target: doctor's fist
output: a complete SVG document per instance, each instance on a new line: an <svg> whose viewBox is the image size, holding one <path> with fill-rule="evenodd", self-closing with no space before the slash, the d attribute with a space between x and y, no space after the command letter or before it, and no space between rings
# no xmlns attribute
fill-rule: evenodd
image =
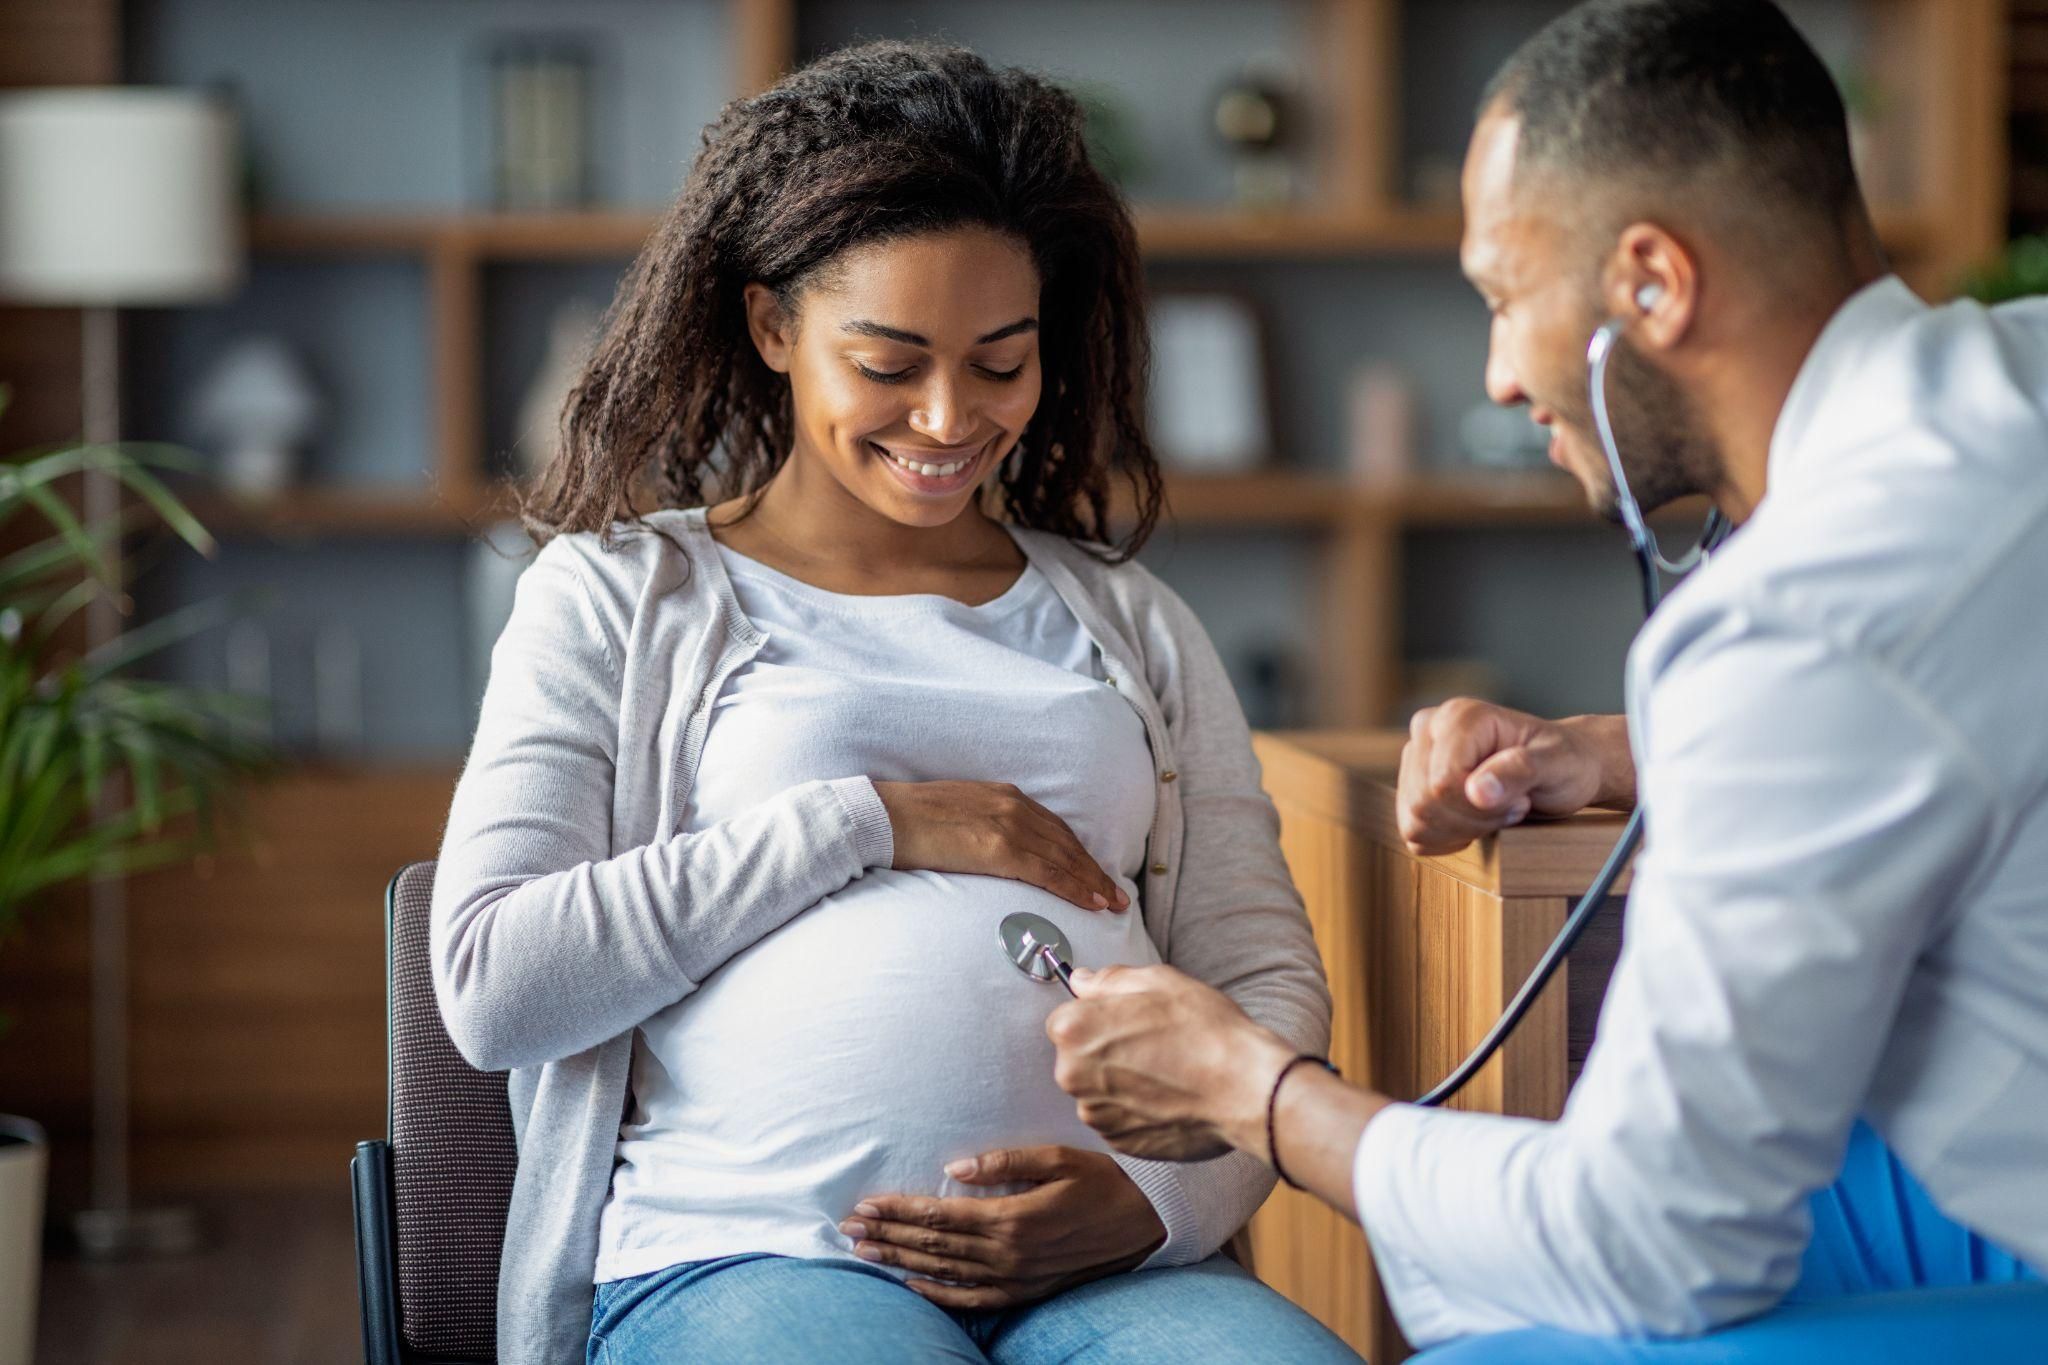
<svg viewBox="0 0 2048 1365"><path fill-rule="evenodd" d="M1189 1161L1217 1156L1234 1146L1262 1152L1266 1098L1275 1077L1294 1054L1280 1038L1250 1020L1229 998L1169 966L1075 972L1076 1000L1063 1004L1049 1016L1045 1030L1057 1049L1055 1083L1075 1097L1078 1116L1118 1150L1141 1158Z"/></svg>
<svg viewBox="0 0 2048 1365"><path fill-rule="evenodd" d="M1553 722L1480 700L1458 699L1415 713L1401 758L1397 804L1398 829L1410 852L1427 855L1454 852L1481 837L1533 815L1563 816L1593 804L1633 804L1635 785L1625 720L1618 716L1584 716Z"/></svg>

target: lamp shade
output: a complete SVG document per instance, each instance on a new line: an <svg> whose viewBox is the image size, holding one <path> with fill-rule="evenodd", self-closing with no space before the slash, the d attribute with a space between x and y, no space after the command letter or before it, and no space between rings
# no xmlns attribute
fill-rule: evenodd
<svg viewBox="0 0 2048 1365"><path fill-rule="evenodd" d="M236 196L239 160L235 117L223 103L198 92L144 87L21 90L0 95L0 300L70 306L134 306L194 302L231 293L240 278L243 232Z"/></svg>

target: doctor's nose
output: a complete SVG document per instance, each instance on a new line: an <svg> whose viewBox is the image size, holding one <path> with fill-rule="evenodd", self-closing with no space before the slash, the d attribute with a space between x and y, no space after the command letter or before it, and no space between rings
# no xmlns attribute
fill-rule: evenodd
<svg viewBox="0 0 2048 1365"><path fill-rule="evenodd" d="M1493 402L1504 407L1522 406L1528 403L1529 399L1513 367L1507 363L1499 346L1489 348L1484 375L1484 385L1487 396Z"/></svg>

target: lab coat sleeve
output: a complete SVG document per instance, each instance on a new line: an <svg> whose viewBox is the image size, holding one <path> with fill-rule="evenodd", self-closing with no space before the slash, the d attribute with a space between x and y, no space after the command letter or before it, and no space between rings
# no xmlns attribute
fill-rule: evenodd
<svg viewBox="0 0 2048 1365"><path fill-rule="evenodd" d="M611 825L621 675L611 631L578 561L583 548L565 538L550 543L520 577L510 620L495 647L477 733L454 797L434 883L431 946L437 996L452 1039L470 1064L489 1071L528 1066L572 1055L626 1031L688 993L716 967L828 893L894 857L887 813L867 777L802 783L702 832L676 835L613 855Z"/></svg>
<svg viewBox="0 0 2048 1365"><path fill-rule="evenodd" d="M1948 726L1878 660L1741 611L1672 652L1667 665L1637 673L1639 758L1650 829L1627 912L1625 941L1585 1071L1557 1124L1395 1105L1370 1122L1354 1158L1356 1203L1398 1320L1415 1344L1533 1324L1619 1336L1692 1334L1769 1308L1793 1283L1810 1230L1807 1198L1834 1178L1912 965L1998 840L1998 805L1989 773Z"/></svg>
<svg viewBox="0 0 2048 1365"><path fill-rule="evenodd" d="M1166 614L1170 650L1149 660L1151 685L1163 704L1185 824L1178 860L1177 888L1166 957L1169 964L1216 988L1299 1051L1321 1055L1330 1044L1331 999L1311 928L1281 852L1277 811L1266 793L1241 705L1208 635L1184 601L1156 581L1156 608ZM1152 1199L1169 1236L1146 1266L1189 1264L1215 1253L1246 1223L1271 1192L1276 1178L1264 1161L1244 1153L1232 1153L1202 1163L1176 1164L1119 1159Z"/></svg>

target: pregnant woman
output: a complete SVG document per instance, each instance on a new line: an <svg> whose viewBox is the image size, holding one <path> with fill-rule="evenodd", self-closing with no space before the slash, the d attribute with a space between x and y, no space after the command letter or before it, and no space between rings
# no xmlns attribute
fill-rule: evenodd
<svg viewBox="0 0 2048 1365"><path fill-rule="evenodd" d="M1243 1154L1182 1167L1111 1156L1055 1086L1044 1020L1064 994L1002 960L996 926L1016 910L1055 921L1083 966L1168 961L1219 988L1305 1052L1326 1046L1330 1001L1237 704L1210 643L1184 604L1130 559L1157 519L1161 482L1138 420L1146 352L1140 265L1126 208L1087 161L1076 104L1053 86L955 50L882 43L837 54L724 111L677 202L630 270L564 418L563 452L526 509L542 550L521 580L445 835L434 906L436 984L452 1037L476 1066L508 1069L520 1160L501 1266L499 1346L502 1361L1087 1361L1356 1359L1327 1332L1218 1253L1271 1190L1271 1171ZM1134 496L1130 531L1111 542L1111 491L1120 480Z"/></svg>

